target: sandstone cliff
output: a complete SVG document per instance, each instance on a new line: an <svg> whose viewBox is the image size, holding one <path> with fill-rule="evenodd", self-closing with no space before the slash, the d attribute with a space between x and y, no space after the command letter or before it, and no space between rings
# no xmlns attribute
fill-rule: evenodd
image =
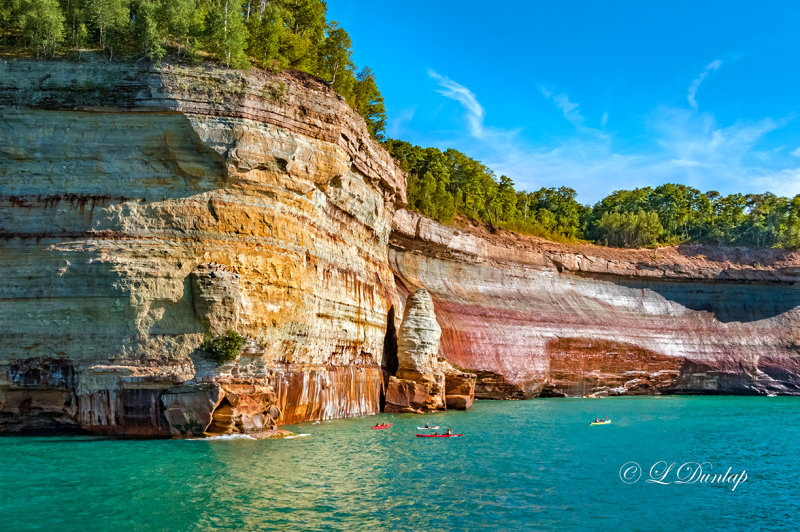
<svg viewBox="0 0 800 532"><path fill-rule="evenodd" d="M98 433L184 437L213 433L266 431L285 423L377 413L470 407L473 398L521 398L542 395L601 395L645 393L800 393L800 256L772 250L761 252L690 247L624 251L592 246L568 246L531 238L444 227L405 210L405 177L381 146L370 139L363 122L332 90L311 76L295 73L238 72L219 68L0 60L0 430L86 430ZM237 360L219 365L200 350L205 333L218 334L233 328L248 339Z"/></svg>
<svg viewBox="0 0 800 532"><path fill-rule="evenodd" d="M520 398L542 395L605 395L671 393L800 394L800 254L773 250L756 251L688 246L641 250L620 250L588 245L566 245L506 233L492 234L476 226L468 230L445 227L409 211L399 210L395 217L389 257L402 294L425 288L430 293L441 330L442 355L456 367L479 372L475 397Z"/></svg>
<svg viewBox="0 0 800 532"><path fill-rule="evenodd" d="M206 431L259 430L297 421L360 415L379 411L385 332L396 293L386 253L394 210L405 202L405 177L385 151L369 137L362 119L320 80L298 73L239 72L215 68L156 67L84 62L0 61L0 372L0 431L27 429L81 429L96 432L148 435L196 435ZM205 332L217 333L233 327L250 341L237 362L219 367L197 351Z"/></svg>

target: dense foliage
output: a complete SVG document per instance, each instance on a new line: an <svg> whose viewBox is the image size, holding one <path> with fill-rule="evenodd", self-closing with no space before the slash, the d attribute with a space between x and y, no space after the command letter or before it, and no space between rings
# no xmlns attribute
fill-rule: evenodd
<svg viewBox="0 0 800 532"><path fill-rule="evenodd" d="M209 334L206 334L201 348L211 360L213 360L219 364L223 364L235 360L239 354L244 344L244 338L233 330L229 330L224 334L214 337Z"/></svg>
<svg viewBox="0 0 800 532"><path fill-rule="evenodd" d="M358 72L352 61L352 44L348 33L335 22L326 20L326 3L321 0L0 0L0 45L11 50L27 50L39 57L52 57L60 53L77 53L91 49L99 49L110 58L160 60L170 53L170 59L196 62L214 60L235 68L245 68L252 65L275 71L291 68L313 74L325 80L339 92L351 106L365 118L370 134L381 139L385 125L384 103L372 71L366 66Z"/></svg>
<svg viewBox="0 0 800 532"><path fill-rule="evenodd" d="M41 58L99 49L110 58L161 60L169 53L172 60L195 62L214 60L239 69L252 65L275 71L291 68L317 75L337 90L364 119L371 134L382 141L386 120L384 103L372 71L367 67L357 71L352 61L352 44L348 33L335 22L326 20L326 3L321 0L0 0L0 46L14 52L25 50ZM602 244L620 246L655 245L661 243L699 242L762 247L800 248L800 195L791 200L768 193L724 196L676 184L617 191L590 207L579 204L573 188L543 188L534 192L517 191L508 176L497 177L491 169L458 151L419 147L403 141L388 139L384 144L409 174L408 187L409 208L448 224L456 214L500 228L562 240L589 239Z"/></svg>
<svg viewBox="0 0 800 532"><path fill-rule="evenodd" d="M434 148L422 148L403 141L389 139L384 144L408 173L408 207L447 224L457 214L498 227L559 240L586 239L612 246L647 246L676 243L709 243L755 247L800 248L800 195L791 200L770 193L722 196L714 190L704 193L694 188L678 184L665 184L655 188L648 187L614 192L592 207L577 203L575 190L565 187L540 189L534 192L517 191L512 180L505 176L497 177L491 169L455 150L440 151Z"/></svg>

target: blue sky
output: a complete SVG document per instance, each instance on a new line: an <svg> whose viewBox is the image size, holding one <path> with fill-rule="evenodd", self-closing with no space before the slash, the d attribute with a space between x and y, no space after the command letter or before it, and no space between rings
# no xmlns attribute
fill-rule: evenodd
<svg viewBox="0 0 800 532"><path fill-rule="evenodd" d="M513 179L519 188L533 190L543 186L570 186L578 191L580 201L591 204L616 189L676 182L723 193L769 191L790 197L800 193L800 1L649 2L645 1L442 1L375 2L364 0L328 0L328 19L337 21L352 35L356 66L370 65L386 101L389 135L424 146L458 149Z"/></svg>

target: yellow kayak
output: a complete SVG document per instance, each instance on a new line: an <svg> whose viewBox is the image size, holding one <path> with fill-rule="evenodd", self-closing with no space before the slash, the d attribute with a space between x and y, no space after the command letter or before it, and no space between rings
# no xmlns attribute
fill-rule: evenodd
<svg viewBox="0 0 800 532"><path fill-rule="evenodd" d="M607 420L596 422L594 422L590 423L590 426L595 425L601 425L610 424L611 422L610 418Z"/></svg>

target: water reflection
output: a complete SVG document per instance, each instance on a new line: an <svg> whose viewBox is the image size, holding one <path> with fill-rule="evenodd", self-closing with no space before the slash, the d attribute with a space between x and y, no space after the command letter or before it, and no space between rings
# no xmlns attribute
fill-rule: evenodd
<svg viewBox="0 0 800 532"><path fill-rule="evenodd" d="M763 509L769 507L775 516L793 516L792 480L800 471L795 459L800 453L800 429L792 422L800 412L800 401L790 398L703 398L677 397L668 399L546 400L519 402L479 402L474 411L439 414L425 418L398 415L378 417L395 423L391 430L370 431L374 416L289 428L312 436L289 440L175 441L129 441L79 438L26 438L0 438L0 485L7 487L0 503L7 529L38 527L66 530L91 528L312 529L430 529L615 528L648 524L654 499L661 506L683 510L662 517L664 528L714 526L720 515L707 508L725 508L726 522L734 528L749 526L752 516L769 519ZM618 478L618 468L629 459L646 463L658 460L708 460L720 466L746 467L754 480L733 494L717 486L683 486L623 485ZM465 433L462 439L417 439L415 427L427 421ZM609 414L614 422L610 426L588 427L589 419Z"/></svg>

